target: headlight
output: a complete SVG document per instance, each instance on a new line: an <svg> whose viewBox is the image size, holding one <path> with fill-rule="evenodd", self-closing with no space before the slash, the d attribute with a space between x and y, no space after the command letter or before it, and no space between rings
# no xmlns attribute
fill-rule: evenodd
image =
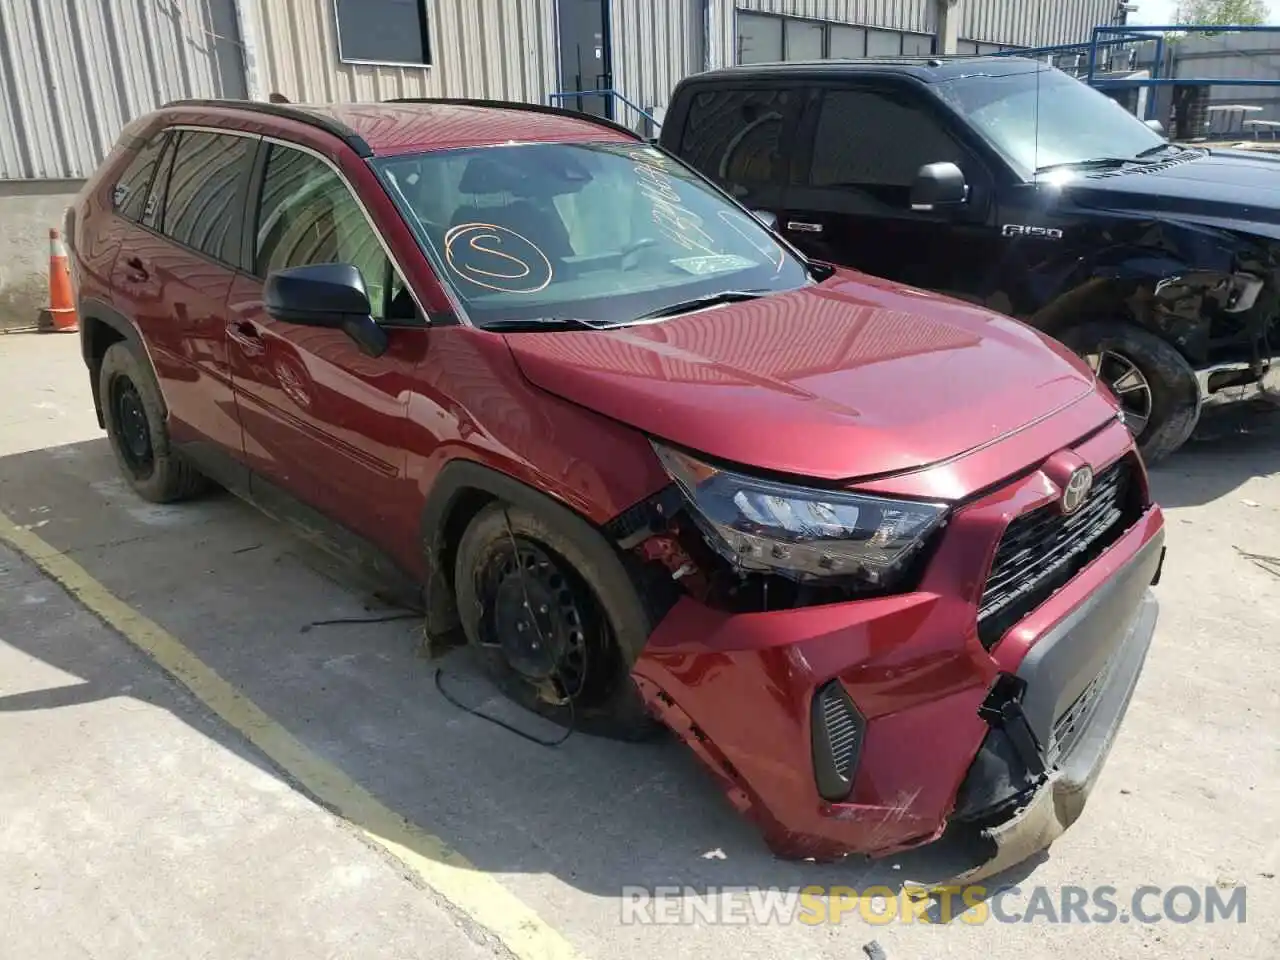
<svg viewBox="0 0 1280 960"><path fill-rule="evenodd" d="M711 545L740 569L775 572L798 580L835 577L855 577L879 586L887 585L906 562L921 549L930 534L945 522L948 508L943 504L899 500L843 491L820 490L780 483L713 467L693 457L655 442L654 449L671 478L679 485L691 503Z"/></svg>

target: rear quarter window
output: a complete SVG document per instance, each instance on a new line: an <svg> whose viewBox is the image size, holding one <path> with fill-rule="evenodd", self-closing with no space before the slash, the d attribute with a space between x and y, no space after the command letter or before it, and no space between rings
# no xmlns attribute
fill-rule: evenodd
<svg viewBox="0 0 1280 960"><path fill-rule="evenodd" d="M142 218L147 194L154 175L158 159L167 137L167 133L161 132L142 145L123 169L113 188L112 195L113 208L118 214L136 222Z"/></svg>

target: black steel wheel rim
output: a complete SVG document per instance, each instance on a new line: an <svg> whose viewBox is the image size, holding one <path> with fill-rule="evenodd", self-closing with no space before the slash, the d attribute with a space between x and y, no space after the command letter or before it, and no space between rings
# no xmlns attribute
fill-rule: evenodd
<svg viewBox="0 0 1280 960"><path fill-rule="evenodd" d="M140 394L132 380L126 376L118 376L111 380L110 399L120 453L130 468L138 475L148 474L153 465L154 457L146 411Z"/></svg>
<svg viewBox="0 0 1280 960"><path fill-rule="evenodd" d="M607 674L602 665L609 649L607 631L595 598L569 565L537 542L513 535L497 546L478 577L477 595L481 605L481 639L484 646L500 651L510 671L537 689L539 698L555 704L594 701Z"/></svg>

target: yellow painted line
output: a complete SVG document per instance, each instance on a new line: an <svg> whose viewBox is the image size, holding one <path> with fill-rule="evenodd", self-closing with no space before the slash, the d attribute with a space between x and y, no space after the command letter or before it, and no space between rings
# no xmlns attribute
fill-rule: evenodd
<svg viewBox="0 0 1280 960"><path fill-rule="evenodd" d="M222 678L171 634L109 592L77 563L0 512L0 541L7 543L68 590L81 603L148 656L321 802L410 868L421 880L501 941L519 960L582 960L572 945L490 875L481 871L441 840L392 811L339 769L311 751L234 686Z"/></svg>

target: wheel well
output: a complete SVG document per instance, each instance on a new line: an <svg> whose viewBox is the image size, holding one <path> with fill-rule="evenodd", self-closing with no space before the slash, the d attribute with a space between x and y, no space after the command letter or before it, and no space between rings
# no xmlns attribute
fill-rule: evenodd
<svg viewBox="0 0 1280 960"><path fill-rule="evenodd" d="M430 634L442 636L456 630L459 625L456 603L454 572L458 549L463 535L471 521L485 506L500 499L492 492L469 486L458 489L450 499L445 514L440 523L438 536L432 538L427 530L428 589L426 593L427 627Z"/></svg>
<svg viewBox="0 0 1280 960"><path fill-rule="evenodd" d="M99 395L99 376L103 357L110 346L125 339L121 333L109 324L97 318L87 317L82 320L86 347L85 359L89 367L91 389L100 428L105 426L102 408L102 399Z"/></svg>

